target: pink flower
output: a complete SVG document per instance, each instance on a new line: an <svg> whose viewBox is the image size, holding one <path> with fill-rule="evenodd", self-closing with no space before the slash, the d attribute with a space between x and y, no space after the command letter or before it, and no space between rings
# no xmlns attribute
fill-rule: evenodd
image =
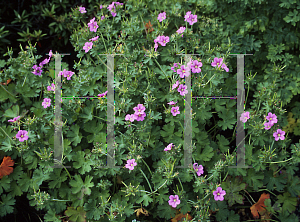
<svg viewBox="0 0 300 222"><path fill-rule="evenodd" d="M143 104L138 104L137 106L132 109L135 111L135 115L142 114L143 114L145 110L145 106L144 108Z"/></svg>
<svg viewBox="0 0 300 222"><path fill-rule="evenodd" d="M285 136L285 131L283 131L280 129L277 130L277 131L273 133L273 137L274 136L276 141L280 140L278 139L281 138L279 139L284 140L285 139L284 134Z"/></svg>
<svg viewBox="0 0 300 222"><path fill-rule="evenodd" d="M191 65L191 68L193 73L200 73L201 71L200 67L202 67L202 63L196 60L195 59Z"/></svg>
<svg viewBox="0 0 300 222"><path fill-rule="evenodd" d="M48 59L44 59L39 65L40 67L44 67L42 66L46 64L50 61L50 56Z"/></svg>
<svg viewBox="0 0 300 222"><path fill-rule="evenodd" d="M94 16L93 20L92 18L88 24L89 29L90 27L90 31L92 31L96 32L99 26L98 27L97 22L94 22L95 18Z"/></svg>
<svg viewBox="0 0 300 222"><path fill-rule="evenodd" d="M32 72L33 74L41 76L42 71L40 66L39 68L37 65L35 65L32 67L34 70L34 72Z"/></svg>
<svg viewBox="0 0 300 222"><path fill-rule="evenodd" d="M176 32L179 34L184 32L186 28L187 27L180 27Z"/></svg>
<svg viewBox="0 0 300 222"><path fill-rule="evenodd" d="M159 14L157 20L158 18L159 22L161 22L166 19L166 12L161 13Z"/></svg>
<svg viewBox="0 0 300 222"><path fill-rule="evenodd" d="M99 94L96 96L102 97L106 96L108 91L105 92L101 94Z"/></svg>
<svg viewBox="0 0 300 222"><path fill-rule="evenodd" d="M184 17L186 19L183 21L188 21L189 17L190 19L191 11L188 11Z"/></svg>
<svg viewBox="0 0 300 222"><path fill-rule="evenodd" d="M146 115L145 113L140 113L142 114L132 114L136 116L136 120L139 121L143 121Z"/></svg>
<svg viewBox="0 0 300 222"><path fill-rule="evenodd" d="M187 23L188 21L190 25L192 25L197 22L197 15L194 15L190 14L189 18L187 19Z"/></svg>
<svg viewBox="0 0 300 222"><path fill-rule="evenodd" d="M100 5L100 9L104 8L102 7L104 6Z"/></svg>
<svg viewBox="0 0 300 222"><path fill-rule="evenodd" d="M223 61L223 60L224 59L220 58L215 57L214 60L215 61L210 64L214 67L216 67L218 64L218 67L220 67Z"/></svg>
<svg viewBox="0 0 300 222"><path fill-rule="evenodd" d="M18 117L14 117L13 119L8 120L8 122L16 122L20 117L21 116L16 116Z"/></svg>
<svg viewBox="0 0 300 222"><path fill-rule="evenodd" d="M44 106L44 108L50 107L51 103L51 99L50 98L45 98L43 103L42 101L42 106Z"/></svg>
<svg viewBox="0 0 300 222"><path fill-rule="evenodd" d="M172 107L171 110L172 115L175 116L178 114L180 114L179 108L177 105L176 107Z"/></svg>
<svg viewBox="0 0 300 222"><path fill-rule="evenodd" d="M170 143L164 150L165 151L167 151L172 150L170 149L174 146L173 143Z"/></svg>
<svg viewBox="0 0 300 222"><path fill-rule="evenodd" d="M226 63L222 63L221 69L222 67L227 73L229 70L225 64Z"/></svg>
<svg viewBox="0 0 300 222"><path fill-rule="evenodd" d="M178 195L172 196L174 195L170 195L169 198L171 200L168 201L169 205L170 205L174 208L176 208L178 204L179 206L180 202Z"/></svg>
<svg viewBox="0 0 300 222"><path fill-rule="evenodd" d="M50 87L49 85L47 88L48 91L55 91L55 84L53 82Z"/></svg>
<svg viewBox="0 0 300 222"><path fill-rule="evenodd" d="M25 130L21 130L17 132L19 133L16 134L16 138L19 139L20 142L23 142L24 140L28 140L28 135L27 137L28 132Z"/></svg>
<svg viewBox="0 0 300 222"><path fill-rule="evenodd" d="M136 115L133 114L129 115L131 114L127 114L125 118L126 121L134 122L132 121L136 120Z"/></svg>
<svg viewBox="0 0 300 222"><path fill-rule="evenodd" d="M93 44L92 42L87 42L86 42L84 47L83 45L83 49L84 49L86 53L92 48Z"/></svg>
<svg viewBox="0 0 300 222"><path fill-rule="evenodd" d="M276 115L271 113L272 112L269 112L267 118L266 116L267 121L268 119L272 125L276 123L277 123L278 119L277 121L277 116Z"/></svg>
<svg viewBox="0 0 300 222"><path fill-rule="evenodd" d="M105 17L106 16L101 16L101 20L103 20Z"/></svg>
<svg viewBox="0 0 300 222"><path fill-rule="evenodd" d="M193 166L194 170L196 171L198 176L199 176L204 173L203 168L203 166L201 165L198 166L198 163L194 163Z"/></svg>
<svg viewBox="0 0 300 222"><path fill-rule="evenodd" d="M249 116L249 112L245 112L241 114L240 121L244 122L243 123L247 122L247 121L250 117Z"/></svg>
<svg viewBox="0 0 300 222"><path fill-rule="evenodd" d="M96 37L89 39L89 41L96 41L99 37L100 36L96 36Z"/></svg>
<svg viewBox="0 0 300 222"><path fill-rule="evenodd" d="M184 78L184 77L189 75L188 72L189 72L189 68L187 67L184 66L186 65L182 65L180 69L177 69L177 74L181 75L180 76L180 78Z"/></svg>
<svg viewBox="0 0 300 222"><path fill-rule="evenodd" d="M176 83L172 85L172 90L173 90L178 87L179 83L179 81L176 81Z"/></svg>
<svg viewBox="0 0 300 222"><path fill-rule="evenodd" d="M226 191L224 189L223 191L221 187L218 187L216 191L213 192L214 198L217 202L218 200L222 201L224 200L224 195L226 195Z"/></svg>
<svg viewBox="0 0 300 222"><path fill-rule="evenodd" d="M63 70L66 71L64 73L64 77L67 77L67 80L71 80L71 76L75 73L71 71L67 71Z"/></svg>
<svg viewBox="0 0 300 222"><path fill-rule="evenodd" d="M268 130L274 125L270 123L272 122L266 122L267 123L264 123L265 128L263 129Z"/></svg>
<svg viewBox="0 0 300 222"><path fill-rule="evenodd" d="M135 159L130 159L132 160L127 160L127 164L124 166L130 170L133 170L135 168L133 167L137 165L137 162L136 164Z"/></svg>
<svg viewBox="0 0 300 222"><path fill-rule="evenodd" d="M176 103L172 101L166 104L172 105L175 105L177 102Z"/></svg>
<svg viewBox="0 0 300 222"><path fill-rule="evenodd" d="M180 92L180 95L183 96L188 93L188 90L186 90L187 86L182 84L181 84L178 89L178 92Z"/></svg>
<svg viewBox="0 0 300 222"><path fill-rule="evenodd" d="M79 11L83 14L84 13L86 13L85 7L79 7Z"/></svg>
<svg viewBox="0 0 300 222"><path fill-rule="evenodd" d="M53 54L51 49L49 52L49 58L52 57Z"/></svg>
<svg viewBox="0 0 300 222"><path fill-rule="evenodd" d="M166 43L170 42L169 41L169 37L168 36L164 37L166 36L161 36L160 41L157 42L159 43L163 46L166 46Z"/></svg>

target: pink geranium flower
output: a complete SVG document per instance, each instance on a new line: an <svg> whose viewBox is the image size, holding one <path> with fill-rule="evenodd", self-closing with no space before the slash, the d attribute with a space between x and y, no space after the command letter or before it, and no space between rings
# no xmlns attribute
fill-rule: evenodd
<svg viewBox="0 0 300 222"><path fill-rule="evenodd" d="M224 189L223 191L221 187L218 187L216 191L213 192L214 198L217 202L218 200L222 201L224 200L224 195L226 195L226 191Z"/></svg>
<svg viewBox="0 0 300 222"><path fill-rule="evenodd" d="M196 60L195 59L191 65L191 68L193 73L200 73L201 71L200 67L202 67L202 63Z"/></svg>
<svg viewBox="0 0 300 222"><path fill-rule="evenodd" d="M168 151L171 150L174 145L172 144L174 143L170 143L164 150L164 151Z"/></svg>
<svg viewBox="0 0 300 222"><path fill-rule="evenodd" d="M42 101L42 106L45 108L50 107L51 103L51 99L50 98L46 98L45 98L43 103Z"/></svg>
<svg viewBox="0 0 300 222"><path fill-rule="evenodd" d="M93 19L92 18L88 24L89 29L90 27L90 31L96 32L99 26L98 27L97 22L93 21L95 20L95 16Z"/></svg>
<svg viewBox="0 0 300 222"><path fill-rule="evenodd" d="M166 19L166 12L161 13L159 14L157 20L158 18L159 22L161 22Z"/></svg>
<svg viewBox="0 0 300 222"><path fill-rule="evenodd" d="M168 201L169 205L170 205L174 208L176 208L178 204L179 206L180 202L178 195L172 196L174 195L170 195L169 198L171 200Z"/></svg>
<svg viewBox="0 0 300 222"><path fill-rule="evenodd" d="M172 101L166 104L172 105L175 105L177 102L176 103Z"/></svg>
<svg viewBox="0 0 300 222"><path fill-rule="evenodd" d="M172 90L173 90L178 87L179 83L179 81L176 81L176 83L172 85Z"/></svg>
<svg viewBox="0 0 300 222"><path fill-rule="evenodd" d="M214 60L215 61L210 64L214 67L216 67L218 65L219 68L222 64L223 60L224 59L215 57Z"/></svg>
<svg viewBox="0 0 300 222"><path fill-rule="evenodd" d="M198 176L199 176L204 173L203 168L203 166L201 165L198 166L198 163L194 163L193 166L194 170L196 171Z"/></svg>
<svg viewBox="0 0 300 222"><path fill-rule="evenodd" d="M35 65L32 67L34 70L32 73L35 75L39 75L40 77L42 72L41 67L38 67L37 65Z"/></svg>
<svg viewBox="0 0 300 222"><path fill-rule="evenodd" d="M142 113L138 114L132 114L136 116L136 120L139 121L143 121L146 115L145 113Z"/></svg>
<svg viewBox="0 0 300 222"><path fill-rule="evenodd" d="M273 137L274 136L276 141L280 140L278 139L284 140L285 139L284 134L285 136L285 131L283 131L280 129L277 130L277 131L273 133Z"/></svg>
<svg viewBox="0 0 300 222"><path fill-rule="evenodd" d="M8 120L8 122L16 122L20 117L21 116L16 116L18 117L14 117L13 119Z"/></svg>
<svg viewBox="0 0 300 222"><path fill-rule="evenodd" d="M137 165L137 162L136 164L135 159L130 159L132 160L127 160L127 164L124 166L130 170L133 170L135 168L133 167Z"/></svg>
<svg viewBox="0 0 300 222"><path fill-rule="evenodd" d="M188 87L185 85L181 84L178 89L178 92L180 92L180 95L183 96L188 93L188 90L186 88Z"/></svg>
<svg viewBox="0 0 300 222"><path fill-rule="evenodd" d="M84 13L86 13L85 7L79 7L79 11L83 14Z"/></svg>
<svg viewBox="0 0 300 222"><path fill-rule="evenodd" d="M145 109L146 108L142 105L144 104L138 104L137 106L132 109L135 111L135 115L141 114L144 113Z"/></svg>
<svg viewBox="0 0 300 222"><path fill-rule="evenodd" d="M24 140L28 140L28 134L27 136L28 132L25 130L21 130L17 132L19 133L16 134L16 138L19 139L20 142L23 142Z"/></svg>
<svg viewBox="0 0 300 222"><path fill-rule="evenodd" d="M243 123L247 122L247 121L250 117L249 116L249 112L245 112L241 114L240 121L244 122Z"/></svg>
<svg viewBox="0 0 300 222"><path fill-rule="evenodd" d="M178 114L180 114L179 108L177 105L176 107L172 107L171 110L172 115L175 116Z"/></svg>
<svg viewBox="0 0 300 222"><path fill-rule="evenodd" d="M53 82L50 87L49 85L47 88L48 91L55 91L55 84Z"/></svg>
<svg viewBox="0 0 300 222"><path fill-rule="evenodd" d="M271 113L272 112L269 112L267 118L266 116L267 121L268 119L269 121L272 125L276 123L277 123L278 119L277 121L277 116L276 115Z"/></svg>
<svg viewBox="0 0 300 222"><path fill-rule="evenodd" d="M86 53L92 48L93 44L92 42L86 42L84 47L83 45L83 49L85 50L85 54Z"/></svg>
<svg viewBox="0 0 300 222"><path fill-rule="evenodd" d="M89 39L89 41L96 41L99 37L100 36L96 36L96 37Z"/></svg>
<svg viewBox="0 0 300 222"><path fill-rule="evenodd" d="M177 69L177 74L181 75L180 76L180 78L184 78L185 76L189 76L188 75L189 68L187 67L184 66L186 65L182 65L180 69Z"/></svg>

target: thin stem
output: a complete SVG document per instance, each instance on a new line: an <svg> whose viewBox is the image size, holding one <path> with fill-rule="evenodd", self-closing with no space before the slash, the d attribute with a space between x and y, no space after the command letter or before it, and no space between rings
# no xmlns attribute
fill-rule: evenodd
<svg viewBox="0 0 300 222"><path fill-rule="evenodd" d="M140 168L140 170L145 178L148 184L151 191L152 193L153 191L148 179L142 170Z"/></svg>
<svg viewBox="0 0 300 222"><path fill-rule="evenodd" d="M256 203L253 199L251 195L245 190L244 190L250 197L252 199L253 203Z"/></svg>

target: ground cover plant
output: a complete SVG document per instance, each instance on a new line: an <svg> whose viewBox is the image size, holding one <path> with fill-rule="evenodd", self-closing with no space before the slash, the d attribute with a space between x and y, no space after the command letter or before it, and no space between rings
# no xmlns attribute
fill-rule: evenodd
<svg viewBox="0 0 300 222"><path fill-rule="evenodd" d="M71 69L62 56L61 76L62 80L62 97L92 96L97 98L87 99L62 99L63 133L63 164L72 168L46 168L53 165L54 133L55 78L54 74L56 53L51 50L45 55L35 55L37 49L30 42L17 58L11 58L12 50L5 54L10 57L7 61L1 60L1 67L8 66L2 73L14 81L1 86L1 166L0 170L1 216L13 213L16 198L24 193L32 206L41 211L41 218L45 221L175 221L250 221L255 219L269 221L297 221L296 211L300 185L299 177L295 176L300 158L299 142L292 143L292 134L299 135L299 113L297 108L286 111L289 96L277 92L286 92L293 89L281 85L277 82L283 76L284 68L274 63L271 74L275 77L261 82L262 74L250 72L245 63L245 88L246 93L245 112L237 116L236 101L231 99L193 99L192 104L192 164L187 168L175 168L184 165L185 99L188 93L187 77L191 77L192 95L205 96L236 96L237 62L229 55L239 49L230 37L210 43L210 34L218 29L216 23L208 24L208 19L199 15L199 8L193 9L181 2L167 2L162 9L157 1L129 1L125 3L114 2L97 6L100 10L78 6L70 13L75 29L70 39L79 60ZM115 165L122 168L99 168L107 162L106 132L108 85L108 54L123 54L114 57L115 113ZM227 168L236 165L235 133L237 121L244 123L246 134L245 145L246 155L245 164L254 168ZM190 60L178 54L193 54ZM255 89L250 98L249 87ZM299 103L294 102L291 107L299 107Z"/></svg>

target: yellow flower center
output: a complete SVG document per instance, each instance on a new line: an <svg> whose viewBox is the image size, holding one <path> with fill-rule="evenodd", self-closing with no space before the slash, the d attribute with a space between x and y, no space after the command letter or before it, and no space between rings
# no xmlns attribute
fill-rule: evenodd
<svg viewBox="0 0 300 222"><path fill-rule="evenodd" d="M133 164L130 165L133 166Z"/></svg>
<svg viewBox="0 0 300 222"><path fill-rule="evenodd" d="M272 118L269 119L272 120Z"/></svg>
<svg viewBox="0 0 300 222"><path fill-rule="evenodd" d="M69 78L69 75L68 76Z"/></svg>
<svg viewBox="0 0 300 222"><path fill-rule="evenodd" d="M280 137L280 134L278 134L278 137Z"/></svg>
<svg viewBox="0 0 300 222"><path fill-rule="evenodd" d="M23 137L23 135L20 136Z"/></svg>
<svg viewBox="0 0 300 222"><path fill-rule="evenodd" d="M220 193L217 193L217 195L220 195Z"/></svg>
<svg viewBox="0 0 300 222"><path fill-rule="evenodd" d="M198 168L194 169L197 171L198 171Z"/></svg>
<svg viewBox="0 0 300 222"><path fill-rule="evenodd" d="M194 67L197 69L197 66Z"/></svg>
<svg viewBox="0 0 300 222"><path fill-rule="evenodd" d="M140 112L141 110L142 109L137 110Z"/></svg>
<svg viewBox="0 0 300 222"><path fill-rule="evenodd" d="M182 71L185 73L185 70Z"/></svg>
<svg viewBox="0 0 300 222"><path fill-rule="evenodd" d="M174 203L175 202L178 200L174 199Z"/></svg>
<svg viewBox="0 0 300 222"><path fill-rule="evenodd" d="M48 105L48 102L46 102L46 105Z"/></svg>

